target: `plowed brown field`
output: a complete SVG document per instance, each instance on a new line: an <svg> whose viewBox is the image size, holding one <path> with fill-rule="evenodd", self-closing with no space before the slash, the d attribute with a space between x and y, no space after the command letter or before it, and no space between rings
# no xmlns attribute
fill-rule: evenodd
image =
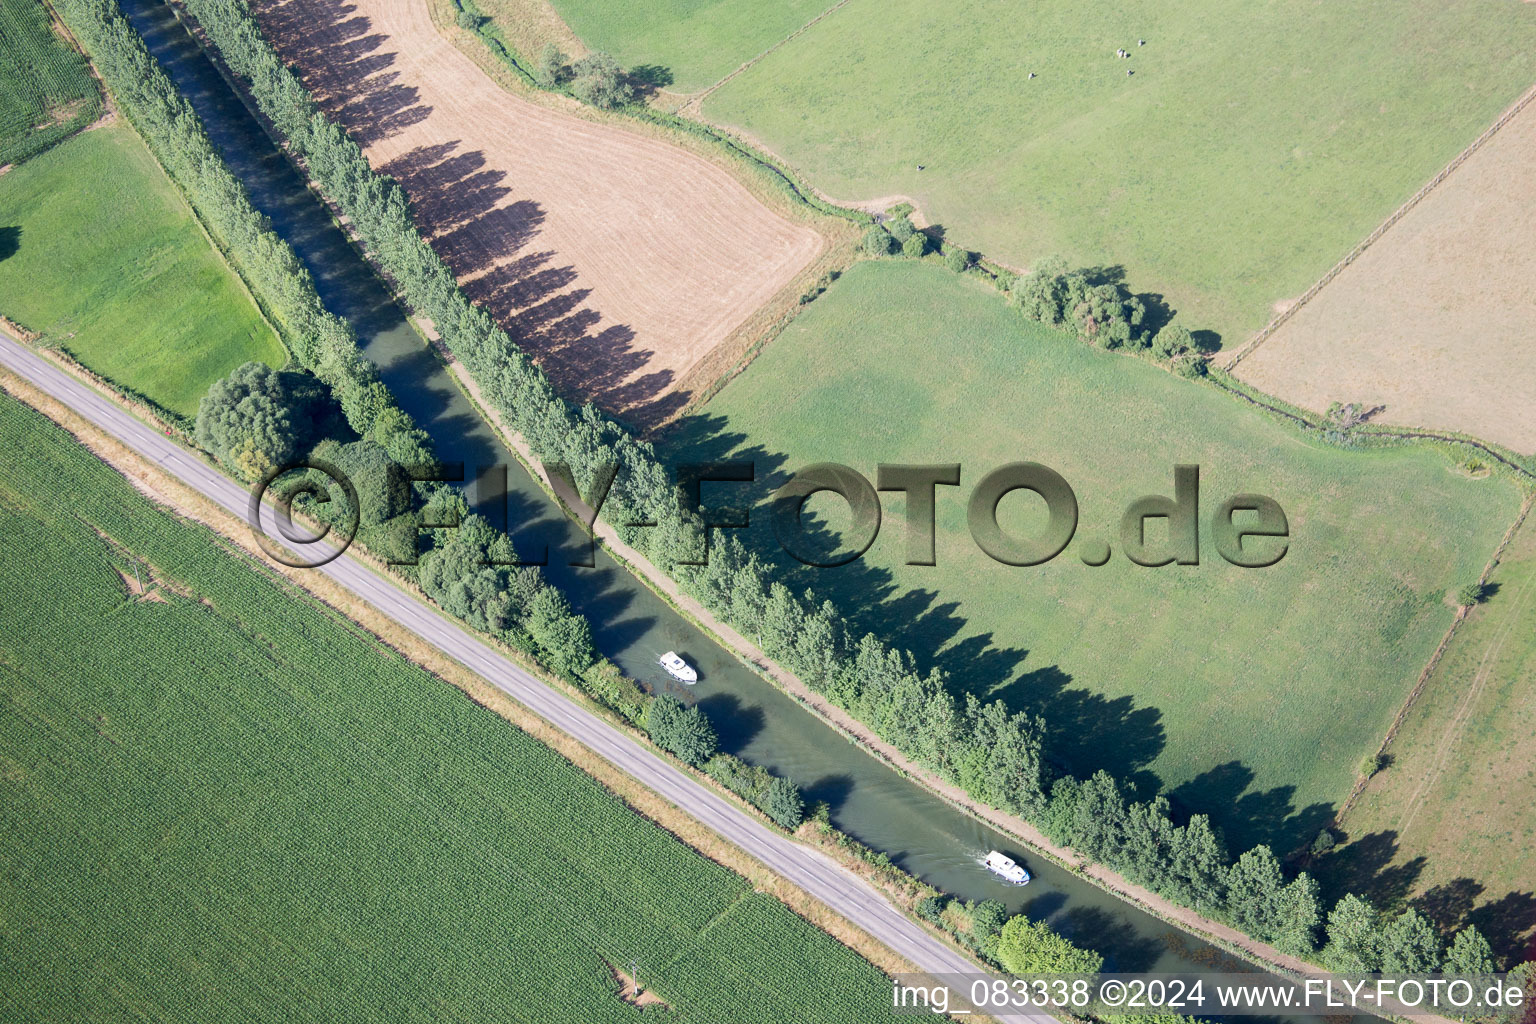
<svg viewBox="0 0 1536 1024"><path fill-rule="evenodd" d="M822 236L769 210L718 166L663 142L524 100L504 90L436 31L425 0L358 0L343 5L316 0L260 0L253 7L269 37L326 109L350 129L375 168L397 177L410 196L420 225L475 301L497 317L538 360L569 397L590 399L641 424L664 418L688 400L675 386L689 369L785 285L822 250Z"/></svg>
<svg viewBox="0 0 1536 1024"><path fill-rule="evenodd" d="M1528 454L1536 450L1536 350L1533 346L1536 295L1536 104L1525 107L1236 368L1238 377L1296 404L1319 411L1334 400L1386 406L1375 418L1378 423L1457 430Z"/></svg>

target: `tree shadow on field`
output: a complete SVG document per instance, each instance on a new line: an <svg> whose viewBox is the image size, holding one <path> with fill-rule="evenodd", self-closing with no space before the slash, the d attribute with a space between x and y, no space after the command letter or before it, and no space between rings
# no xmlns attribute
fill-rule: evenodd
<svg viewBox="0 0 1536 1024"><path fill-rule="evenodd" d="M1270 845L1277 856L1285 860L1299 854L1334 817L1335 809L1331 804L1317 803L1298 809L1294 806L1295 786L1284 785L1265 790L1252 789L1256 776L1252 769L1238 761L1230 761L1207 771L1171 791L1169 800L1184 814L1205 814L1221 825L1232 853L1236 854L1261 843Z"/></svg>
<svg viewBox="0 0 1536 1024"><path fill-rule="evenodd" d="M514 194L517 184L491 165L484 152L465 149L462 139L415 147L377 168L397 180L408 196L416 221L474 303L491 315L540 366L564 395L577 401L593 400L635 427L646 428L670 417L688 401L687 393L668 393L677 376L672 370L645 371L657 353L635 345L635 332L627 324L607 322L590 304L591 289L580 287L576 270L556 252L536 246L547 212L535 198ZM282 56L296 68L321 105L363 146L393 136L428 117L432 110L418 102L418 89L403 85L393 69L399 55L382 51L392 40L371 30L371 21L350 4L329 6L316 0L260 0L255 13ZM671 79L668 69L652 66L641 70L657 83Z"/></svg>
<svg viewBox="0 0 1536 1024"><path fill-rule="evenodd" d="M1485 884L1464 875L1438 884L1414 896L1413 887L1429 863L1423 855L1398 863L1399 844L1396 831L1367 833L1314 862L1314 872L1322 884L1324 898L1329 903L1353 891L1390 916L1412 907L1426 916L1446 939L1464 926L1473 925L1485 936L1496 955L1512 965L1536 956L1536 894L1526 891L1512 891L1478 904L1485 892Z"/></svg>
<svg viewBox="0 0 1536 1024"><path fill-rule="evenodd" d="M1312 872L1318 879L1326 901L1330 903L1351 892L1368 899L1378 908L1393 911L1404 908L1415 884L1427 865L1427 858L1420 856L1398 863L1398 833L1394 831L1379 831L1351 839L1328 854L1313 861Z"/></svg>
<svg viewBox="0 0 1536 1024"><path fill-rule="evenodd" d="M253 7L268 37L290 65L296 66L303 81L327 112L345 126L351 136L362 146L384 139L428 118L432 109L420 103L418 90L399 82L399 73L389 70L396 62L398 54L378 52L389 41L386 35L370 32L372 23L351 4L321 5L300 0L254 3Z"/></svg>
<svg viewBox="0 0 1536 1024"><path fill-rule="evenodd" d="M1435 886L1413 898L1409 904L1430 920L1442 934L1448 935L1453 933L1464 925L1469 914L1473 911L1477 898L1485 889L1482 884L1468 877L1462 877Z"/></svg>
<svg viewBox="0 0 1536 1024"><path fill-rule="evenodd" d="M962 701L971 694L981 701L1001 700L1009 710L1039 716L1045 723L1046 756L1057 768L1082 777L1104 768L1128 784L1134 795L1148 797L1162 789L1160 780L1146 768L1163 750L1166 740L1160 709L1136 705L1131 697L1108 698L1078 684L1058 666L1028 664L1029 651L972 628L956 600L946 600L934 589L898 584L891 571L861 559L831 569L803 566L780 546L770 522L767 499L799 466L789 466L787 457L730 430L725 418L704 412L691 415L670 426L655 442L669 470L684 462L748 461L754 465L754 483L706 485L701 496L705 510L750 506L749 527L730 531L761 560L770 578L784 584L798 596L811 592L813 604L829 598L850 624L853 644L867 633L912 652L919 674L937 668L946 675L948 690ZM803 511L801 543L823 556L847 550L840 533L809 507Z"/></svg>
<svg viewBox="0 0 1536 1024"><path fill-rule="evenodd" d="M674 75L669 67L655 64L647 64L630 68L626 74L629 84L643 96L648 96L661 89L668 88L674 84Z"/></svg>
<svg viewBox="0 0 1536 1024"><path fill-rule="evenodd" d="M1508 893L1499 899L1486 903L1467 914L1467 923L1474 925L1488 940L1495 953L1512 965L1536 958L1536 894L1526 891Z"/></svg>
<svg viewBox="0 0 1536 1024"><path fill-rule="evenodd" d="M1219 333L1207 329L1191 330L1192 338L1197 349L1202 353L1213 354L1222 350L1223 346L1223 339Z"/></svg>
<svg viewBox="0 0 1536 1024"><path fill-rule="evenodd" d="M23 228L17 225L0 227L0 262L16 254L19 249Z"/></svg>

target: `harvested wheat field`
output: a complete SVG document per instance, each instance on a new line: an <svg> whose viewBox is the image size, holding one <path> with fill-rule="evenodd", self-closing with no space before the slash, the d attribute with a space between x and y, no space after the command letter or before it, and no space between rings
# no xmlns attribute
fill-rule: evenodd
<svg viewBox="0 0 1536 1024"><path fill-rule="evenodd" d="M396 177L407 190L421 226L473 299L510 329L570 398L591 399L639 424L663 419L687 402L676 386L687 371L821 252L822 236L769 210L721 169L674 146L521 99L498 86L435 29L425 0L362 0L344 5L315 0L262 0L252 5L269 37L327 109L351 131L375 167Z"/></svg>
<svg viewBox="0 0 1536 1024"><path fill-rule="evenodd" d="M1235 369L1239 377L1294 404L1321 411L1334 400L1384 406L1377 422L1459 431L1526 453L1536 452L1536 244L1536 102L1530 103Z"/></svg>

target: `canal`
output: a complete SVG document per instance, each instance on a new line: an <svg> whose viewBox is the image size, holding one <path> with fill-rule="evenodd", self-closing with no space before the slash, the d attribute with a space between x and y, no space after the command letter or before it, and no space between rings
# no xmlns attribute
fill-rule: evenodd
<svg viewBox="0 0 1536 1024"><path fill-rule="evenodd" d="M523 552L550 544L548 576L590 620L599 649L633 677L659 687L669 684L656 659L674 649L698 667L701 679L693 690L719 730L725 750L800 783L810 801L825 800L835 826L946 893L968 900L996 899L1105 954L1106 969L1115 971L1244 970L1246 965L1127 904L1012 842L866 754L724 650L600 551L594 568L571 568L566 563L584 549L585 537L557 508L498 440L288 160L282 155L163 0L122 0L122 9L203 119L211 138L261 210L307 265L328 308L352 322L364 351L405 410L433 436L440 458L474 467L502 464L508 468L507 518ZM1026 863L1035 880L1022 889L1003 884L980 865L988 849L1002 849Z"/></svg>

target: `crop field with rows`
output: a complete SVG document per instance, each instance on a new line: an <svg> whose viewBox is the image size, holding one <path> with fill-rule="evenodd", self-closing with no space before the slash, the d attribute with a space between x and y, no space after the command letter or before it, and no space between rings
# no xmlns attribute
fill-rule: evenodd
<svg viewBox="0 0 1536 1024"><path fill-rule="evenodd" d="M40 0L0 0L0 165L18 163L94 120L101 110L100 95L83 58L57 35Z"/></svg>
<svg viewBox="0 0 1536 1024"><path fill-rule="evenodd" d="M876 1021L887 995L886 979L867 962L636 814L567 761L230 550L213 533L157 508L55 426L12 399L0 397L0 558L0 603L13 623L0 640L0 934L9 983L0 990L0 1020L333 1020L631 1021L610 967L634 960L675 1021Z"/></svg>

